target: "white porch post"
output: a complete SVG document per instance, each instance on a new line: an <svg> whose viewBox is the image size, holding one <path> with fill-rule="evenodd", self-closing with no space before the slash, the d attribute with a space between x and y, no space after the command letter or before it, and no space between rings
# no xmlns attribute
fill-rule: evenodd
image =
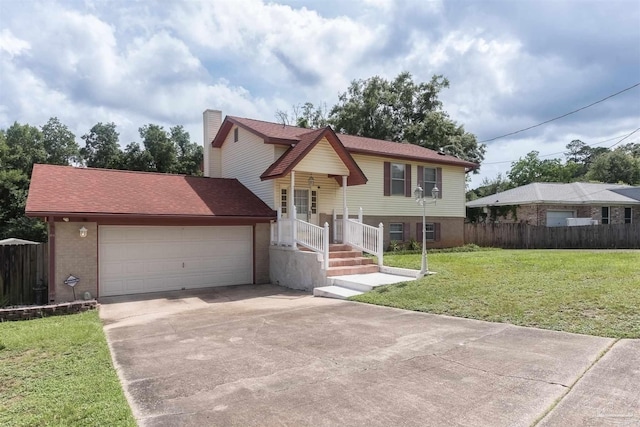
<svg viewBox="0 0 640 427"><path fill-rule="evenodd" d="M277 245L281 245L281 226L282 212L282 208L280 205L277 210L277 220L276 224L277 240Z"/></svg>
<svg viewBox="0 0 640 427"><path fill-rule="evenodd" d="M363 223L363 208L361 207L359 208L358 217L358 221L361 223Z"/></svg>
<svg viewBox="0 0 640 427"><path fill-rule="evenodd" d="M343 244L348 241L348 232L347 221L348 217L347 198L347 176L342 176L343 200L343 225L342 236Z"/></svg>
<svg viewBox="0 0 640 427"><path fill-rule="evenodd" d="M332 212L332 221L333 235L333 239L334 243L337 242L337 214L335 209L333 209Z"/></svg>
<svg viewBox="0 0 640 427"><path fill-rule="evenodd" d="M325 221L323 232L323 258L325 272L329 267L329 224Z"/></svg>
<svg viewBox="0 0 640 427"><path fill-rule="evenodd" d="M291 230L291 242L292 246L296 247L296 214L294 201L295 187L295 171L292 170L290 173L290 187L288 200L289 210L288 208Z"/></svg>

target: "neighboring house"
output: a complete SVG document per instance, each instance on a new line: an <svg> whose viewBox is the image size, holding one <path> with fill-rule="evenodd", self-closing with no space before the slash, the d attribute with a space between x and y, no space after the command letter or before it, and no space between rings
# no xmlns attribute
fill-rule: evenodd
<svg viewBox="0 0 640 427"><path fill-rule="evenodd" d="M326 285L330 276L378 271L382 263L382 249L392 241L422 240L422 207L415 202L413 191L419 184L428 194L437 185L440 197L426 206L429 247L463 245L465 175L478 165L418 146L336 134L331 128L309 129L235 117L222 118L221 111L204 111L204 177L44 165L34 165L26 208L27 216L44 218L49 224L49 301L70 300L74 291L63 282L71 275L80 279L74 293L79 296L87 292L97 297L214 286L269 282L308 290ZM361 251L378 255L378 266L371 258L362 257ZM348 246L329 246L329 242L345 242Z"/></svg>
<svg viewBox="0 0 640 427"><path fill-rule="evenodd" d="M469 208L483 208L488 212L491 208L504 207L514 207L506 215L494 219L498 221L508 223L519 222L539 226L553 227L571 225L585 225L593 223L602 224L619 224L640 222L640 187L633 187L617 184L585 183L534 183L519 187L471 201L465 205Z"/></svg>
<svg viewBox="0 0 640 427"><path fill-rule="evenodd" d="M384 248L392 241L422 241L422 207L417 204L413 194L416 186L421 186L429 195L434 185L439 188L437 203L427 205L427 235L430 247L450 247L464 244L463 226L465 215L464 205L466 173L479 165L412 144L392 142L334 133L331 128L309 129L243 118L227 116L223 122L221 111L206 110L204 114L205 176L228 178L236 178L272 208L281 210L283 218L288 218L293 204L296 208L297 217L319 226L327 222L333 231L340 228L340 222L334 224L334 218L341 219L346 207L350 217L356 217L362 207L364 223L373 226L384 225Z"/></svg>

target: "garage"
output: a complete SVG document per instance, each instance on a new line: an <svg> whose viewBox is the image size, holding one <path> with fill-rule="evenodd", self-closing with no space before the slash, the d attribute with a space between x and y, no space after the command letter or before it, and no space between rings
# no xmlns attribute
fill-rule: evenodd
<svg viewBox="0 0 640 427"><path fill-rule="evenodd" d="M547 211L546 218L546 223L547 227L558 227L567 225L566 218L572 218L575 216L573 211Z"/></svg>
<svg viewBox="0 0 640 427"><path fill-rule="evenodd" d="M271 223L276 217L276 212L236 179L214 178L154 173L48 165L34 165L26 211L27 215L44 219L48 225L49 257L48 275L51 279L48 291L49 302L62 302L86 299L222 286L269 283L270 279L270 261L269 254Z"/></svg>
<svg viewBox="0 0 640 427"><path fill-rule="evenodd" d="M205 227L99 226L99 295L108 296L220 286L248 284L253 282L252 242L252 226Z"/></svg>

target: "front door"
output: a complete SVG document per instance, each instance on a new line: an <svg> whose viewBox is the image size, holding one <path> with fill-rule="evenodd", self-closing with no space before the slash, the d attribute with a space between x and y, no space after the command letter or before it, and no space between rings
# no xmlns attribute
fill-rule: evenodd
<svg viewBox="0 0 640 427"><path fill-rule="evenodd" d="M296 207L297 218L311 223L318 226L317 202L318 204L317 195L317 189L313 188L296 188L294 191L294 204Z"/></svg>

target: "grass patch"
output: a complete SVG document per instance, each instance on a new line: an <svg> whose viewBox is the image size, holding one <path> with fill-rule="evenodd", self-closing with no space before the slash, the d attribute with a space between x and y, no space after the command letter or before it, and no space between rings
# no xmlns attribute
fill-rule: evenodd
<svg viewBox="0 0 640 427"><path fill-rule="evenodd" d="M26 321L0 323L0 426L136 426L135 422L114 369L97 310L66 316L58 316Z"/></svg>
<svg viewBox="0 0 640 427"><path fill-rule="evenodd" d="M411 310L585 334L618 338L640 338L640 251L509 250L428 254L430 269L439 273L416 281L382 287L352 298L353 300ZM421 254L385 254L385 265L396 267L420 269Z"/></svg>

